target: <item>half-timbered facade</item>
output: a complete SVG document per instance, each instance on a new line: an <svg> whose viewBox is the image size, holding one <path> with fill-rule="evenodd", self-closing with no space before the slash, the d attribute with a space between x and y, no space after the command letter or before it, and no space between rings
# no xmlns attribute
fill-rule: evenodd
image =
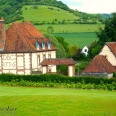
<svg viewBox="0 0 116 116"><path fill-rule="evenodd" d="M51 41L47 38L44 37L29 21L23 22L14 22L6 31L5 26L5 21L2 19L0 19L0 73L4 73L23 74L32 74L33 71L38 71L42 72L42 67L40 64L43 60L47 58L47 59L56 58L56 51L55 47L51 44ZM52 72L56 72L56 66L54 65L51 69Z"/></svg>

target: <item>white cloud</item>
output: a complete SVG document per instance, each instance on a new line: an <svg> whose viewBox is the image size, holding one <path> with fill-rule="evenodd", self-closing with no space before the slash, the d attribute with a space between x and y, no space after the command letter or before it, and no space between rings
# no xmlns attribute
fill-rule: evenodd
<svg viewBox="0 0 116 116"><path fill-rule="evenodd" d="M116 12L116 0L59 0L61 1L69 6L70 8L79 10L80 11L90 13L109 13Z"/></svg>

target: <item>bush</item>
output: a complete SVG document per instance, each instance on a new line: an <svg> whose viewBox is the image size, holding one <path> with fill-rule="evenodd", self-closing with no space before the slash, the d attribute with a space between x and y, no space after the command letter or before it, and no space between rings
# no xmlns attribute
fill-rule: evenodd
<svg viewBox="0 0 116 116"><path fill-rule="evenodd" d="M20 86L37 87L48 87L63 88L67 88L84 89L99 89L108 90L113 91L111 90L116 90L116 78L109 79L105 78L86 77L70 77L62 75L54 74L50 74L34 75L21 75L5 74L0 74L0 83L1 85L16 86Z"/></svg>

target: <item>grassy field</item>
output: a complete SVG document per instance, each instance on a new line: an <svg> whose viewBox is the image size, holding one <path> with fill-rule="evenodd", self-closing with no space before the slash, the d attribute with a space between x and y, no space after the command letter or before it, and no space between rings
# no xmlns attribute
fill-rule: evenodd
<svg viewBox="0 0 116 116"><path fill-rule="evenodd" d="M97 41L98 39L95 33L89 33L85 32L87 33L57 33L53 35L58 36L62 36L63 37L65 41L69 43L69 45L76 44L79 48L83 48L86 44L87 46L90 45L93 41Z"/></svg>
<svg viewBox="0 0 116 116"><path fill-rule="evenodd" d="M46 32L48 27L51 26L53 27L54 31L54 33L72 33L87 32L94 32L98 31L100 27L102 28L105 26L102 24L68 24L64 25L35 25L37 28L38 29L41 31L45 31Z"/></svg>
<svg viewBox="0 0 116 116"><path fill-rule="evenodd" d="M104 25L96 24L68 24L66 25L52 25L53 29L54 29L54 33L53 34L57 36L61 36L64 37L65 41L69 43L69 45L76 44L79 48L83 48L86 45L90 45L93 41L97 41L98 39L95 33L96 32L98 31L101 26L103 29ZM46 32L47 31L47 27L50 25L41 25L37 26L36 24L36 26L38 29L39 30L42 32Z"/></svg>
<svg viewBox="0 0 116 116"><path fill-rule="evenodd" d="M12 108L16 108L16 110L12 112L14 116L60 116L115 116L116 114L115 110L116 108L116 92L114 91L91 90L85 90L67 89L63 89L43 88L38 88L18 87L12 87L0 86L0 116L4 116L6 114L11 113L11 111L3 111L2 108L8 108L8 107Z"/></svg>
<svg viewBox="0 0 116 116"><path fill-rule="evenodd" d="M31 21L36 22L40 21L41 22L45 21L46 22L51 22L55 19L59 20L58 21L66 19L64 20L74 20L74 18L79 18L77 17L71 13L68 12L68 11L60 9L60 8L50 6L42 5L37 5L37 9L32 8L35 6L31 5L25 5L27 6L23 6L22 11L23 11L22 15L26 21L26 19L29 19ZM52 10L50 9L48 8L52 8Z"/></svg>

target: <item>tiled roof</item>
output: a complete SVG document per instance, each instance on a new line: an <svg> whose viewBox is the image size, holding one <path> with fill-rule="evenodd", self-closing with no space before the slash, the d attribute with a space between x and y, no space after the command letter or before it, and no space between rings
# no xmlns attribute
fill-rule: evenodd
<svg viewBox="0 0 116 116"><path fill-rule="evenodd" d="M40 42L38 43L42 44L42 42L46 42L50 41L50 40L44 37L30 22L22 22L24 23L18 22L14 22L9 28L6 32L5 50L5 52L26 52L39 51L54 50L55 50L55 48L51 43L51 47L50 48L52 49L48 49L47 45L45 48L46 49L42 49L41 45L40 44L40 48L38 51L36 48L36 42Z"/></svg>
<svg viewBox="0 0 116 116"><path fill-rule="evenodd" d="M45 66L46 65L63 65L61 64L69 65L73 65L77 63L71 58L66 58L68 59L44 59L41 64L41 65Z"/></svg>
<svg viewBox="0 0 116 116"><path fill-rule="evenodd" d="M85 69L83 72L84 73L105 73L103 72L110 73L115 72L115 69L114 68L110 63L105 57L106 56L98 55L94 57L94 58L90 63Z"/></svg>
<svg viewBox="0 0 116 116"><path fill-rule="evenodd" d="M0 40L0 51L3 51L4 49L4 40Z"/></svg>
<svg viewBox="0 0 116 116"><path fill-rule="evenodd" d="M110 49L112 53L116 56L116 42L106 42L106 44Z"/></svg>

